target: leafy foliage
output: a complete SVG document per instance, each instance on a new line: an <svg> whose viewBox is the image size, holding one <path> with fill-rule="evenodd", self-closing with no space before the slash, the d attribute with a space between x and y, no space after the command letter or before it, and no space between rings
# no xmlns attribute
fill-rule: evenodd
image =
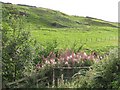
<svg viewBox="0 0 120 90"><path fill-rule="evenodd" d="M80 88L94 88L92 89L99 88L104 88L111 89L109 88L116 89L120 88L120 59L119 61L117 54L118 56L116 49L113 54L113 50L111 53L110 51L110 56L107 58L97 63L90 67L92 68L87 72L85 76L81 75L77 77L79 78L75 79L72 79L74 80L70 83L65 84L64 87Z"/></svg>
<svg viewBox="0 0 120 90"><path fill-rule="evenodd" d="M8 20L9 23L3 23L2 34L3 32L2 39L2 55L3 61L2 59L3 67L3 80L6 81L12 81L20 78L24 76L24 74L22 74L25 69L25 67L30 65L31 62L32 64L32 57L33 59L32 55L33 56L31 52L32 51L31 46L33 44L29 44L33 41L30 38L30 33L28 31L24 30L24 28L20 25L24 25L21 20L17 15L16 18L13 16L9 15Z"/></svg>

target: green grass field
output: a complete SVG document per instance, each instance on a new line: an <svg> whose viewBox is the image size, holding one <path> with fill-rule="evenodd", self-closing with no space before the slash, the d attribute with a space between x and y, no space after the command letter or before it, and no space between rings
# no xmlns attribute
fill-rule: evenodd
<svg viewBox="0 0 120 90"><path fill-rule="evenodd" d="M94 28L92 27L91 29L85 30L84 31L79 28L59 28L61 29L46 28L38 30L33 30L31 31L32 37L36 39L39 42L43 43L49 41L57 40L58 44L58 48L71 48L75 43L76 45L76 47L80 47L80 45L84 44L84 48L95 49L93 50L98 49L102 49L106 47L115 46L119 45L118 44L118 37L117 37L118 35L117 30L116 28L112 28L112 29L104 27Z"/></svg>
<svg viewBox="0 0 120 90"><path fill-rule="evenodd" d="M60 49L63 48L70 48L74 46L72 45L76 45L76 47L79 47L84 44L84 48L87 48L95 50L98 49L103 49L107 47L114 47L118 46L118 30L117 23L105 21L100 19L90 17L74 16L68 15L61 12L45 8L28 6L26 5L20 5L6 4L4 3L2 7L3 7L3 23L7 23L6 24L13 22L8 20L9 17L14 16L19 17L23 24L22 25L23 28L27 28L26 30L30 31L32 36L32 38L36 39L38 42L42 43L49 42L55 40L58 42L58 47L56 47ZM20 22L18 21L17 21L15 22Z"/></svg>

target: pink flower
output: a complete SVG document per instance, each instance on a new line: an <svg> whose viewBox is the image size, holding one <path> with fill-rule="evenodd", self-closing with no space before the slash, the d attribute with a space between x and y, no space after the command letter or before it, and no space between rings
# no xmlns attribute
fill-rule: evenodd
<svg viewBox="0 0 120 90"><path fill-rule="evenodd" d="M79 60L81 59L81 54L79 53L77 53L75 58Z"/></svg>
<svg viewBox="0 0 120 90"><path fill-rule="evenodd" d="M68 56L71 58L69 59L72 59L72 55Z"/></svg>
<svg viewBox="0 0 120 90"><path fill-rule="evenodd" d="M64 60L64 58L60 56L58 59L58 61L63 62Z"/></svg>
<svg viewBox="0 0 120 90"><path fill-rule="evenodd" d="M68 62L66 60L65 64L68 65Z"/></svg>
<svg viewBox="0 0 120 90"><path fill-rule="evenodd" d="M72 52L72 61L74 61L75 54L76 53Z"/></svg>
<svg viewBox="0 0 120 90"><path fill-rule="evenodd" d="M45 59L45 64L50 64L50 61L46 60Z"/></svg>
<svg viewBox="0 0 120 90"><path fill-rule="evenodd" d="M90 55L86 58L89 60L94 60L94 56L92 55Z"/></svg>
<svg viewBox="0 0 120 90"><path fill-rule="evenodd" d="M38 69L42 68L43 67L42 64L37 64L36 67Z"/></svg>
<svg viewBox="0 0 120 90"><path fill-rule="evenodd" d="M50 63L54 65L55 63L56 65L55 59L50 59Z"/></svg>
<svg viewBox="0 0 120 90"><path fill-rule="evenodd" d="M85 60L87 59L87 54L84 52L82 52L81 55L82 59Z"/></svg>

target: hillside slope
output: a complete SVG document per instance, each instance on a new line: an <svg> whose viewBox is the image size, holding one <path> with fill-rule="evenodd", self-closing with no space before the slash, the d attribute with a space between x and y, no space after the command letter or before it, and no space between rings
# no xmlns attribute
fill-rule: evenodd
<svg viewBox="0 0 120 90"><path fill-rule="evenodd" d="M15 16L19 17L24 21L26 22L26 25L31 25L36 28L38 29L41 28L74 28L72 27L76 28L89 26L102 26L113 27L117 28L117 23L110 22L94 18L90 17L85 17L75 16L71 16L58 11L53 10L45 8L38 7L25 5L18 4L18 5L13 4L9 3L3 3L2 6L3 18L3 22L7 22L8 21L7 18L8 17L11 15L11 16Z"/></svg>

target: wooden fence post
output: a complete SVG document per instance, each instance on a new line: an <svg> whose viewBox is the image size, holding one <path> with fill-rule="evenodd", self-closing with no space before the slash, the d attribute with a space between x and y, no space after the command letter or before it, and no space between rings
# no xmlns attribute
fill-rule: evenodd
<svg viewBox="0 0 120 90"><path fill-rule="evenodd" d="M53 70L53 78L52 85L53 83L52 87L56 86L55 85L55 76L54 67Z"/></svg>

